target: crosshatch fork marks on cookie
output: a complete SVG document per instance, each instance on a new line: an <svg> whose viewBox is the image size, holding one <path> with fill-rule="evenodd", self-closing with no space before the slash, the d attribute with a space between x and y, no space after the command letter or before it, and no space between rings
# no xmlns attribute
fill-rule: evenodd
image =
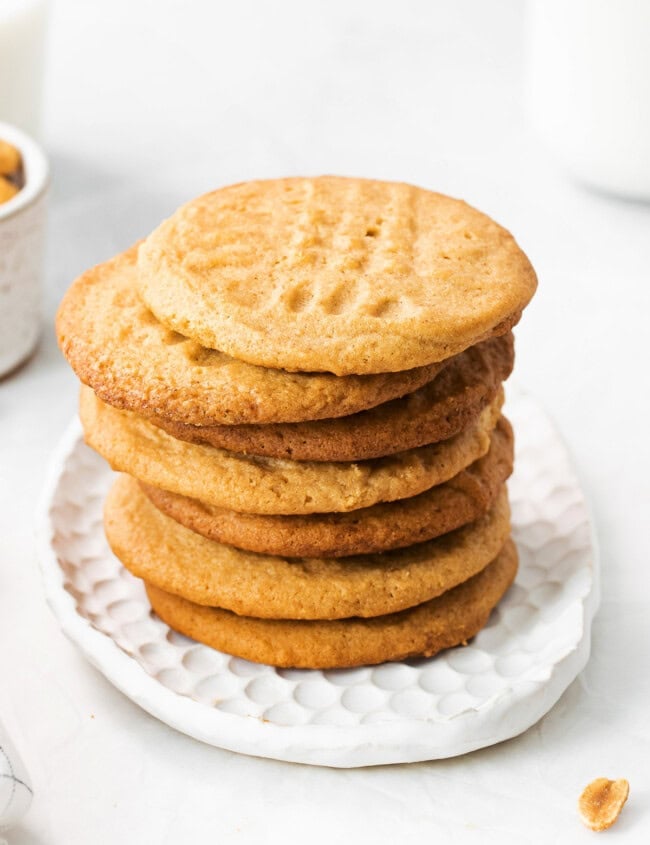
<svg viewBox="0 0 650 845"><path fill-rule="evenodd" d="M341 375L394 372L443 360L476 343L510 330L535 290L536 280L531 264L508 232L464 202L405 184L336 177L269 180L229 186L186 204L152 233L142 245L138 262L138 283L143 299L162 323L202 344L254 364L294 371L326 371Z"/></svg>

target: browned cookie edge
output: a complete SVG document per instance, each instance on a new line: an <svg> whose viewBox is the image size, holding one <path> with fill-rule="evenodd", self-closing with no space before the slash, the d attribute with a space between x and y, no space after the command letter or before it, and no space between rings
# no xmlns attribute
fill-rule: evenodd
<svg viewBox="0 0 650 845"><path fill-rule="evenodd" d="M181 633L218 650L256 662L288 668L332 669L374 664L414 657L430 657L442 650L468 641L484 627L493 609L513 582L517 571L517 550L512 540L508 540L495 560L469 580L429 602L399 613L363 620L354 618L334 621L288 621L242 617L225 610L201 606L165 592L150 584L145 584L152 608L163 621Z"/></svg>
<svg viewBox="0 0 650 845"><path fill-rule="evenodd" d="M194 443L205 444L244 454L304 461L355 461L372 459L448 439L471 423L496 394L501 383L509 377L514 363L514 339L511 332L500 337L487 340L454 357L436 378L418 389L401 397L344 417L286 424L191 426L160 416L151 416L151 421L176 438Z"/></svg>
<svg viewBox="0 0 650 845"><path fill-rule="evenodd" d="M247 514L213 506L140 482L143 491L158 509L187 528L212 540L254 552L291 557L341 557L386 551L432 539L478 519L493 505L500 488L513 470L513 433L509 422L502 416L492 434L490 451L451 479L414 497L375 505L352 512L308 515L282 516Z"/></svg>

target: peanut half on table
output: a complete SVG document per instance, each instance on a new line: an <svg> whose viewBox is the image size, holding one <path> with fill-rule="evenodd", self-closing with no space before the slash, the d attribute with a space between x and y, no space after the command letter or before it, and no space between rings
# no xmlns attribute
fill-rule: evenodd
<svg viewBox="0 0 650 845"><path fill-rule="evenodd" d="M611 827L617 819L628 797L629 791L629 782L624 779L610 780L606 778L597 778L586 787L579 798L578 807L581 818L585 825L595 831L601 831Z"/></svg>

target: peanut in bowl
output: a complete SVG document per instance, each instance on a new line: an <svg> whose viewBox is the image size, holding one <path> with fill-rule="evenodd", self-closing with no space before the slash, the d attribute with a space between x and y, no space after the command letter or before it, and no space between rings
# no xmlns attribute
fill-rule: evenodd
<svg viewBox="0 0 650 845"><path fill-rule="evenodd" d="M22 156L18 148L12 144L0 138L0 204L8 201L14 197L24 186L24 172Z"/></svg>
<svg viewBox="0 0 650 845"><path fill-rule="evenodd" d="M15 127L0 122L0 377L12 371L31 354L39 337L41 325L41 294L45 233L45 202L49 181L49 166L43 151L29 136Z"/></svg>

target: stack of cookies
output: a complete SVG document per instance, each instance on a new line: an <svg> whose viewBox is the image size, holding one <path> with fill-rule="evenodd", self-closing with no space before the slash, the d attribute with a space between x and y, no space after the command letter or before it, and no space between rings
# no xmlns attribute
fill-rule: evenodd
<svg viewBox="0 0 650 845"><path fill-rule="evenodd" d="M65 297L56 320L60 347L82 382L80 412L86 440L119 472L105 506L105 529L111 547L127 569L144 581L153 610L175 630L228 653L279 666L317 668L343 667L431 654L475 636L515 576L518 556L511 540L506 482L513 465L513 433L501 410L514 355L511 329L536 290L533 269L509 233L463 202L404 184L332 177L254 181L221 189L184 205L139 245L77 278Z"/></svg>

